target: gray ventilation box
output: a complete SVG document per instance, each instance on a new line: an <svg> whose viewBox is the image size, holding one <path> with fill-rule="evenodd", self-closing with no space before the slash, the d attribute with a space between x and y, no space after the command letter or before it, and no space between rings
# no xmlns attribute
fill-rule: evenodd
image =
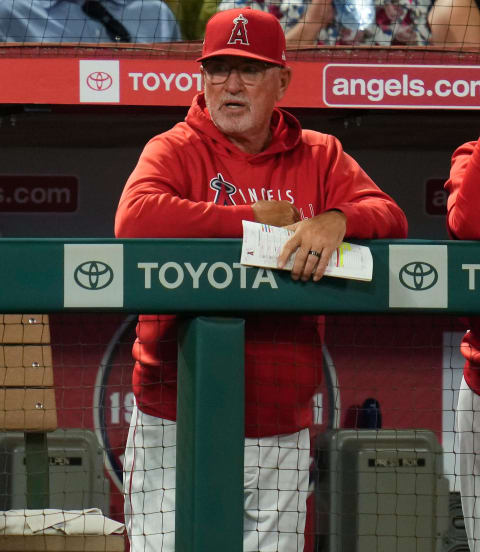
<svg viewBox="0 0 480 552"><path fill-rule="evenodd" d="M92 431L80 429L60 429L47 434L47 441L49 461L49 488L50 494L49 507L67 510L91 508L100 508L104 515L108 516L110 507L109 481L104 472L103 451L96 436ZM0 432L0 510L21 509L26 508L26 490L25 447L23 432Z"/></svg>
<svg viewBox="0 0 480 552"><path fill-rule="evenodd" d="M316 481L315 492L316 528L318 535L317 552L440 552L449 526L449 484L443 473L443 451L434 433L428 430L399 430L342 429L327 431L316 439Z"/></svg>

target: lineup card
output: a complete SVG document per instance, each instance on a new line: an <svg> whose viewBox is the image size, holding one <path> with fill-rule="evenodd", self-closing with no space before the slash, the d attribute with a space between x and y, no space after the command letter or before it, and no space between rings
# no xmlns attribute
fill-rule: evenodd
<svg viewBox="0 0 480 552"><path fill-rule="evenodd" d="M243 220L243 239L240 263L244 265L278 269L277 260L283 246L294 232L285 228L277 227ZM333 253L326 268L325 275L335 277L354 279L366 281L372 281L373 265L373 260L370 249L365 246L343 242ZM291 270L294 264L295 254L292 253L283 270Z"/></svg>

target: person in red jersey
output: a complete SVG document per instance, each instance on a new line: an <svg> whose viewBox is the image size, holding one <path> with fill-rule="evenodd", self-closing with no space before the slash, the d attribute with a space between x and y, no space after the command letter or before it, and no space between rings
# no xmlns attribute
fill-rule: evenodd
<svg viewBox="0 0 480 552"><path fill-rule="evenodd" d="M176 237L181 238L241 238L243 220L291 228L295 232L284 247L278 260L280 267L296 251L292 275L293 280L320 280L332 253L344 238L405 238L408 224L401 208L373 182L333 136L303 129L292 115L276 106L286 93L292 74L286 63L284 34L278 20L271 14L246 8L221 11L209 20L200 59L205 91L195 97L185 120L149 141L125 186L116 215L116 236L122 238ZM246 406L244 551L255 552L303 552L309 472L309 429L313 422L312 400L320 385L323 317L294 315L274 316L260 315L246 317L245 368ZM139 316L134 354L133 388L136 400L125 455L125 504L126 522L133 551L174 551L176 391L176 316Z"/></svg>
<svg viewBox="0 0 480 552"><path fill-rule="evenodd" d="M463 337L460 348L465 360L464 371L456 411L456 454L460 485L462 504L468 541L471 552L480 552L480 380L480 318L476 316L468 319L469 329ZM456 149L452 157L450 176L445 186L449 194L447 206L447 224L450 235L456 239L480 240L480 220L478 216L478 207L480 176L480 140L466 143Z"/></svg>

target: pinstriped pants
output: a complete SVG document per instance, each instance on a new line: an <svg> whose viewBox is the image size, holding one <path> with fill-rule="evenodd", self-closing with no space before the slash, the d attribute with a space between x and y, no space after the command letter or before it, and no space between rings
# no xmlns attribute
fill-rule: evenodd
<svg viewBox="0 0 480 552"><path fill-rule="evenodd" d="M294 434L245 440L244 552L303 552L306 509L309 479L310 447L308 428ZM125 453L124 466L125 520L132 552L174 552L175 540L175 483L176 423L147 415L135 407L133 411Z"/></svg>

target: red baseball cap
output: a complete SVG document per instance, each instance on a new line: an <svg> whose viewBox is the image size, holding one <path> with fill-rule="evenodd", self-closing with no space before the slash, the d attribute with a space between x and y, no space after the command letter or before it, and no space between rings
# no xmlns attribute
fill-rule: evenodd
<svg viewBox="0 0 480 552"><path fill-rule="evenodd" d="M273 14L246 7L239 9L234 9L217 12L207 22L203 47L202 56L196 61L202 61L212 57L225 55L251 58L282 66L286 66L286 44L284 32L277 18Z"/></svg>

